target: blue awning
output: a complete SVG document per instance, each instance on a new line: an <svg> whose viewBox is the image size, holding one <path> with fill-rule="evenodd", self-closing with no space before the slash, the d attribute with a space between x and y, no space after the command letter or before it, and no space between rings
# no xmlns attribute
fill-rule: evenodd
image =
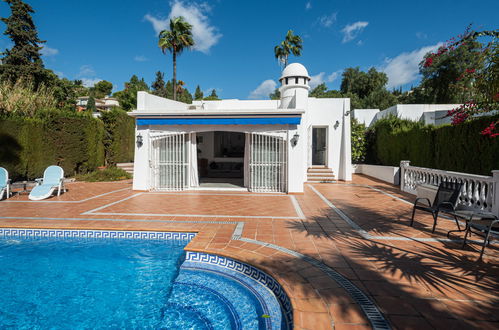
<svg viewBox="0 0 499 330"><path fill-rule="evenodd" d="M243 118L170 118L137 118L137 126L152 125L300 125L301 117L296 117L265 117Z"/></svg>

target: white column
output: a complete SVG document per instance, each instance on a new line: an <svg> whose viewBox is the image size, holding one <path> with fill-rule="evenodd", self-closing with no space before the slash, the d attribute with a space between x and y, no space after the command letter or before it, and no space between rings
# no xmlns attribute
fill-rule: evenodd
<svg viewBox="0 0 499 330"><path fill-rule="evenodd" d="M402 160L401 162L400 160L400 189L403 191L407 191L405 188L406 184L405 179L405 171L407 166L410 166L410 161L406 160Z"/></svg>
<svg viewBox="0 0 499 330"><path fill-rule="evenodd" d="M492 173L493 181L493 185L494 187L493 192L494 196L492 196L493 203L492 206L492 213L498 216L499 216L499 170L493 170Z"/></svg>
<svg viewBox="0 0 499 330"><path fill-rule="evenodd" d="M150 146L149 131L148 126L142 126L146 128L136 126L135 135L135 140L139 134L141 134L143 142L141 146L137 145L136 140L135 142L134 165L133 186L133 190L148 190L149 174L150 173L149 166L149 150Z"/></svg>
<svg viewBox="0 0 499 330"><path fill-rule="evenodd" d="M350 115L350 99L343 99L343 105L342 118L338 118L342 126L341 131L340 163L338 177L339 180L350 181L352 180L352 174L351 151L351 138Z"/></svg>

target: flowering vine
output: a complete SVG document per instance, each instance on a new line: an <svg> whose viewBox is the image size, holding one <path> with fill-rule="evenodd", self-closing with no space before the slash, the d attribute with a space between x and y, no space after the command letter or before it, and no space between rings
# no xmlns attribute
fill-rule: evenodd
<svg viewBox="0 0 499 330"><path fill-rule="evenodd" d="M443 55L453 52L459 48L465 46L469 43L475 42L477 38L484 37L491 39L486 45L479 44L482 48L474 55L481 59L484 63L483 67L478 68L474 67L466 67L459 76L455 78L455 82L450 86L462 92L462 95L467 95L468 101L456 108L448 111L447 115L452 117L452 125L458 125L473 118L478 114L483 114L499 110L499 48L498 44L499 34L499 30L487 31L472 31L470 25L464 33L457 38L453 38L439 48L436 52L428 54L420 65L425 68L429 68L437 64ZM481 131L481 135L493 138L499 136L499 119Z"/></svg>

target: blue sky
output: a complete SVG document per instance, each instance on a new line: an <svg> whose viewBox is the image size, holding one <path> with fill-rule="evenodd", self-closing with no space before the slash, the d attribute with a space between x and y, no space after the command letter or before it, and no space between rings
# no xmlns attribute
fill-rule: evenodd
<svg viewBox="0 0 499 330"><path fill-rule="evenodd" d="M166 27L169 17L183 15L194 27L194 36L197 46L191 51L185 51L178 59L177 77L187 83L187 87L192 93L198 83L206 93L215 88L221 98L266 98L276 85L281 69L273 55L273 49L284 37L289 28L303 38L303 52L300 58L291 57L290 62L299 61L308 68L314 84L325 82L329 88L338 88L341 81L341 73L344 68L358 66L365 70L373 66L389 75L389 87L409 88L419 80L417 66L424 53L463 31L468 24L473 23L476 29L498 29L499 0L467 1L348 1L303 0L271 1L252 0L248 1L224 0L203 2L199 1L132 0L110 1L29 0L36 12L34 17L41 39L47 40L44 51L44 65L67 79L81 79L89 85L101 79L112 81L115 91L123 89L123 85L134 73L150 84L158 70L165 72L168 79L172 76L171 54L163 55L157 45L157 32ZM10 14L7 4L0 2L0 16L4 17ZM0 50L10 46L8 37L1 35ZM0 23L0 30L4 30L6 26Z"/></svg>

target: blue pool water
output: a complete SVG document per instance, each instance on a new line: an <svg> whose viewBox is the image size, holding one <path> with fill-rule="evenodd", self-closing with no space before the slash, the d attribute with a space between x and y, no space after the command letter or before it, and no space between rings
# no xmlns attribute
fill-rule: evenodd
<svg viewBox="0 0 499 330"><path fill-rule="evenodd" d="M189 242L174 240L111 239L71 239L0 237L0 328L39 329L152 328L179 329L263 329L269 324L265 317L266 312L251 290L240 283L213 271L181 267L185 257L184 246Z"/></svg>

